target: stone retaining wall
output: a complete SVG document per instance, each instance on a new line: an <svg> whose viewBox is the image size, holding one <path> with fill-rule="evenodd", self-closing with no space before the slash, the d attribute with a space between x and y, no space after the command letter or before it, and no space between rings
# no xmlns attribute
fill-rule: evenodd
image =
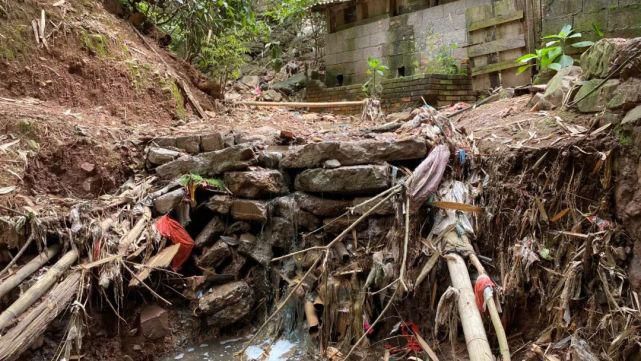
<svg viewBox="0 0 641 361"><path fill-rule="evenodd" d="M393 169L392 164L410 166L425 158L430 146L425 138L416 136L397 140L369 140L342 142L330 141L290 147L267 147L261 142L235 144L234 137L219 133L158 138L152 141L147 150L147 165L159 177L166 180L170 186L150 199L156 215L169 213L183 225L195 240L194 254L197 266L217 274L237 274L247 262L255 262L268 267L273 257L306 247L325 244L344 229L345 223L367 211L372 204L356 207L348 217L336 218L350 208L361 204L370 197L390 187L402 172ZM239 293L245 301L225 306L227 314L235 315L221 321L215 304L220 297L210 295L200 300L199 311L208 316L209 324L219 327L230 324L247 314L253 303L253 294L246 284L237 282L224 285L221 293ZM386 206L376 210L373 216L363 223L343 246L348 258L353 242L371 240L385 235L397 212L390 201ZM224 188L198 186L194 194L188 194L189 187L181 186L176 180L189 173L224 181ZM306 233L316 230L323 225L327 226L309 237L301 237Z"/></svg>
<svg viewBox="0 0 641 361"><path fill-rule="evenodd" d="M382 80L383 90L382 98L383 108L386 112L400 111L405 108L420 106L423 102L422 98L429 104L436 107L453 104L461 101L472 102L476 99L471 87L471 81L469 77L462 75L421 74L415 76ZM308 86L306 100L312 102L327 102L360 100L364 98L361 84L329 88L313 83ZM359 107L323 109L318 111L329 111L347 114L356 114L363 110Z"/></svg>

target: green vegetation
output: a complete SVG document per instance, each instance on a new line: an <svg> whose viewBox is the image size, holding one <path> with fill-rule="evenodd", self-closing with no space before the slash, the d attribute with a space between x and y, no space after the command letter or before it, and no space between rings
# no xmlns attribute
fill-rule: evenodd
<svg viewBox="0 0 641 361"><path fill-rule="evenodd" d="M529 68L536 66L539 71L544 71L549 69L555 71L574 65L574 59L565 53L569 42L581 38L582 34L574 31L569 24L564 26L558 34L544 36L542 39L547 41L544 48L536 49L535 53L526 54L518 58L516 62L526 64L519 67L518 74L525 72ZM584 48L593 45L593 41L580 41L569 44L569 46L577 48ZM530 63L533 59L535 63Z"/></svg>
<svg viewBox="0 0 641 361"><path fill-rule="evenodd" d="M249 44L259 40L266 40L271 31L270 26L274 24L283 24L289 21L300 21L313 0L300 0L272 1L264 6L266 10L258 14L256 2L248 0L167 0L163 1L143 0L119 0L131 12L141 12L147 20L145 26L154 25L171 37L170 48L179 56L196 65L206 74L223 84L229 77L237 77L241 66L245 64L250 48Z"/></svg>
<svg viewBox="0 0 641 361"><path fill-rule="evenodd" d="M388 68L387 66L383 65L380 59L370 57L368 60L368 71L367 69L368 80L363 84L362 89L365 94L370 98L378 99L382 93L383 89L382 80Z"/></svg>
<svg viewBox="0 0 641 361"><path fill-rule="evenodd" d="M222 180L215 178L205 178L199 175L191 173L193 174L185 174L178 180L181 185L186 187L194 185L195 186L201 186L214 188L219 189L225 189L224 183Z"/></svg>
<svg viewBox="0 0 641 361"><path fill-rule="evenodd" d="M148 85L151 78L151 66L146 63L141 63L138 61L133 59L129 59L124 61L131 78L133 87L139 91L144 89Z"/></svg>
<svg viewBox="0 0 641 361"><path fill-rule="evenodd" d="M31 32L31 28L27 28L14 23L9 23L4 25L0 24L0 34L4 35L0 37L0 60L5 60L10 61L14 60L20 56L28 53L32 46L29 36L33 36Z"/></svg>
<svg viewBox="0 0 641 361"><path fill-rule="evenodd" d="M162 89L170 95L173 100L175 108L176 117L180 119L185 119L187 116L187 112L185 106L185 101L181 91L174 79L170 78L166 78L160 83L164 86Z"/></svg>
<svg viewBox="0 0 641 361"><path fill-rule="evenodd" d="M100 34L96 34L88 33L83 31L80 35L81 42L85 50L87 50L91 54L103 58L107 57L109 54L109 48L107 39L104 35Z"/></svg>

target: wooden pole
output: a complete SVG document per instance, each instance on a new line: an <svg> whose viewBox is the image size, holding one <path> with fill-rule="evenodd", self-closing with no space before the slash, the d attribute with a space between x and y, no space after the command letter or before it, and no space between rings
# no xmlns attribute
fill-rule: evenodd
<svg viewBox="0 0 641 361"><path fill-rule="evenodd" d="M235 102L232 104L239 105L254 106L275 107L298 108L323 108L332 107L334 108L339 107L362 106L365 104L365 100L360 101L329 102L324 103L322 102L274 102L252 101L245 101Z"/></svg>
<svg viewBox="0 0 641 361"><path fill-rule="evenodd" d="M15 359L43 334L47 327L56 317L62 313L73 300L78 290L82 275L82 271L77 271L72 273L52 289L47 295L45 299L32 309L21 319L19 323L0 339L0 360L11 360Z"/></svg>
<svg viewBox="0 0 641 361"><path fill-rule="evenodd" d="M447 260L448 268L453 287L459 291L459 295L458 308L468 351L470 361L495 361L491 351L480 313L476 305L474 292L468 271L465 263L462 257L457 254L448 254L443 257Z"/></svg>
<svg viewBox="0 0 641 361"><path fill-rule="evenodd" d="M43 277L39 280L12 304L0 315L0 332L15 321L15 319L31 306L55 284L58 279L78 258L78 254L76 250L72 250L67 253L47 271Z"/></svg>
<svg viewBox="0 0 641 361"><path fill-rule="evenodd" d="M4 282L0 283L0 299L17 286L24 280L49 261L52 257L56 255L60 246L54 245L49 247L46 251L38 255L22 267L13 275L7 278Z"/></svg>
<svg viewBox="0 0 641 361"><path fill-rule="evenodd" d="M511 357L509 349L509 346L504 328L494 299L491 294L487 298L484 291L484 298L494 328L496 333L499 346L503 361L511 361ZM487 275L485 269L476 255L472 253L469 256L470 261L480 275Z"/></svg>

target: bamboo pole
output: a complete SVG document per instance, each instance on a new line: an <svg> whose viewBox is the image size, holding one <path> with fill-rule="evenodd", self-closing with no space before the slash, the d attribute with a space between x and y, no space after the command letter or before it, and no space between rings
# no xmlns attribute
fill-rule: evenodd
<svg viewBox="0 0 641 361"><path fill-rule="evenodd" d="M334 108L339 107L362 106L366 103L366 99L361 101L355 101L333 102L276 102L254 101L242 101L232 103L238 105L272 107L301 108L323 108L332 107Z"/></svg>
<svg viewBox="0 0 641 361"><path fill-rule="evenodd" d="M56 255L59 250L59 246L54 245L49 247L46 251L36 256L30 261L19 269L15 274L7 278L4 282L0 283L0 299L17 286L28 277L45 264L54 256Z"/></svg>
<svg viewBox="0 0 641 361"><path fill-rule="evenodd" d="M448 268L453 287L459 291L459 297L458 308L468 351L470 361L492 361L494 360L485 331L480 313L476 305L474 292L468 271L465 263L462 257L457 254L448 254L443 257L447 260Z"/></svg>
<svg viewBox="0 0 641 361"><path fill-rule="evenodd" d="M41 335L42 335L48 326L58 315L62 313L73 300L79 286L82 275L82 271L77 271L72 273L57 285L49 292L44 300L32 309L21 319L19 323L0 339L0 360L12 360L18 357L22 353Z"/></svg>
<svg viewBox="0 0 641 361"><path fill-rule="evenodd" d="M511 361L511 357L509 349L509 346L506 335L492 292L490 287L488 295L484 290L484 299L494 328L496 333L500 351L503 361ZM471 253L469 257L472 264L480 275L488 275L476 254Z"/></svg>
<svg viewBox="0 0 641 361"><path fill-rule="evenodd" d="M47 271L43 277L39 280L1 314L0 315L0 332L8 326L19 316L47 292L58 279L78 258L78 254L76 250L72 250L67 253Z"/></svg>

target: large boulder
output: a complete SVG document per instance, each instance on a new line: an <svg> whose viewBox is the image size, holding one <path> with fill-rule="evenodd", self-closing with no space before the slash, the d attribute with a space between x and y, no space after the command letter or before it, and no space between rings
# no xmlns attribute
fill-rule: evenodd
<svg viewBox="0 0 641 361"><path fill-rule="evenodd" d="M214 268L219 266L227 259L232 257L232 253L230 247L226 243L221 240L219 240L212 246L206 249L202 255L197 258L196 262L199 267L204 268Z"/></svg>
<svg viewBox="0 0 641 361"><path fill-rule="evenodd" d="M186 174L192 173L204 176L214 176L229 171L243 170L256 163L257 156L251 146L247 145L238 145L217 151L203 153L193 156L184 156L156 168L156 173L162 178L174 178Z"/></svg>
<svg viewBox="0 0 641 361"><path fill-rule="evenodd" d="M265 202L254 200L247 200L237 199L232 202L231 209L231 213L234 219L244 221L256 221L263 222L267 221L268 216L267 211L267 205Z"/></svg>
<svg viewBox="0 0 641 361"><path fill-rule="evenodd" d="M295 184L295 189L306 192L345 194L359 194L375 192L382 190L390 186L391 182L391 177L388 165L362 165L358 166L341 167L334 169L313 169L305 170L296 177Z"/></svg>
<svg viewBox="0 0 641 361"><path fill-rule="evenodd" d="M184 155L185 154L174 150L157 147L150 147L147 154L147 159L151 165L161 165L172 161Z"/></svg>
<svg viewBox="0 0 641 361"><path fill-rule="evenodd" d="M248 198L267 198L288 193L288 187L284 176L280 171L271 169L253 169L249 171L235 172L227 172L224 178L226 187L236 196Z"/></svg>
<svg viewBox="0 0 641 361"><path fill-rule="evenodd" d="M321 167L326 160L337 160L340 164L345 166L387 162L403 160L418 159L424 158L427 153L427 146L424 139L417 137L407 138L407 139L392 141L381 141L371 140L347 142L339 142L335 141L315 143L308 144L304 146L293 149L287 152L281 162L281 166L285 168L304 168Z"/></svg>
<svg viewBox="0 0 641 361"><path fill-rule="evenodd" d="M600 85L603 80L601 79L593 79L585 82L583 84L575 96L575 101L581 99L577 104L577 107L580 112L589 113L599 112L604 110L613 93L620 83L619 79L612 79L608 80L601 86L595 90Z"/></svg>
<svg viewBox="0 0 641 361"><path fill-rule="evenodd" d="M171 329L169 323L168 311L157 305L153 304L145 306L141 311L140 318L140 326L141 334L146 338L152 340L163 338L171 334Z"/></svg>
<svg viewBox="0 0 641 361"><path fill-rule="evenodd" d="M225 148L224 139L223 134L219 132L207 134L201 136L201 150L204 152L216 151Z"/></svg>
<svg viewBox="0 0 641 361"><path fill-rule="evenodd" d="M153 200L153 204L156 211L161 214L165 214L169 212L179 205L186 195L186 190L181 187L181 188L174 190L159 196Z"/></svg>
<svg viewBox="0 0 641 361"><path fill-rule="evenodd" d="M284 81L272 83L271 87L272 89L280 92L286 95L292 95L298 91L303 89L306 86L307 80L306 74L300 73L291 77Z"/></svg>
<svg viewBox="0 0 641 361"><path fill-rule="evenodd" d="M619 52L626 43L626 39L618 38L605 38L598 41L591 47L582 54L580 60L583 71L583 75L585 79L604 78L614 69L613 63Z"/></svg>
<svg viewBox="0 0 641 361"><path fill-rule="evenodd" d="M383 199L376 199L372 200L371 197L358 197L353 200L353 205L352 205L354 214L361 215L371 210L375 205L379 203ZM393 200L389 199L381 204L377 209L372 211L371 215L391 215L395 214L395 210Z"/></svg>
<svg viewBox="0 0 641 361"><path fill-rule="evenodd" d="M218 237L224 233L225 229L225 223L218 217L213 217L207 224L201 232L199 233L194 242L197 247L202 247L207 246L211 244L216 241Z"/></svg>
<svg viewBox="0 0 641 361"><path fill-rule="evenodd" d="M633 77L641 78L641 56L638 55L641 50L641 36L636 38L627 40L624 46L622 46L613 62L612 68L616 69L620 67L620 78L624 80Z"/></svg>
<svg viewBox="0 0 641 361"><path fill-rule="evenodd" d="M319 217L335 217L345 212L351 205L351 201L347 200L332 199L323 197L319 197L301 192L296 192L294 195L299 208L312 214Z"/></svg>
<svg viewBox="0 0 641 361"><path fill-rule="evenodd" d="M208 209L214 212L221 214L228 214L230 210L232 202L233 201L231 196L227 194L216 194L209 199L205 205Z"/></svg>
<svg viewBox="0 0 641 361"><path fill-rule="evenodd" d="M539 110L555 108L561 106L568 93L581 74L581 68L577 66L569 66L571 67L564 68L558 71L552 78L547 85L546 90L542 96L538 100L538 108Z"/></svg>
<svg viewBox="0 0 641 361"><path fill-rule="evenodd" d="M641 104L640 104L628 112L625 116L621 122L621 124L625 125L626 124L630 124L637 125L638 121L641 120Z"/></svg>
<svg viewBox="0 0 641 361"><path fill-rule="evenodd" d="M607 103L607 108L612 109L619 109L628 110L634 108L637 104L641 103L641 79L637 78L629 78L621 83L613 92L612 96Z"/></svg>
<svg viewBox="0 0 641 361"><path fill-rule="evenodd" d="M250 311L254 304L254 294L251 287L244 281L238 281L214 287L198 300L198 312L207 316L207 324L214 327L223 327L234 323L244 318Z"/></svg>

